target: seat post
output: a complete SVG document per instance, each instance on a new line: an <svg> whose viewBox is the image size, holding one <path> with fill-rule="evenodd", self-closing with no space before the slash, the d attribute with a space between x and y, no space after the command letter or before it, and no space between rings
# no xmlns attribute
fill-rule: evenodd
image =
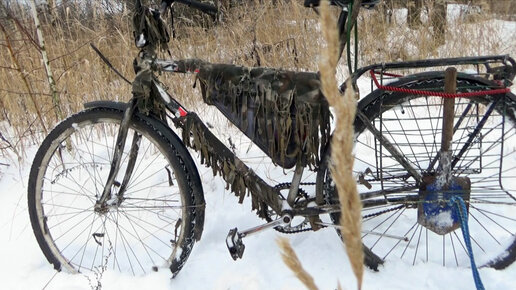
<svg viewBox="0 0 516 290"><path fill-rule="evenodd" d="M302 162L297 162L293 178L292 177L292 182L290 187L287 199L288 205L293 206L299 190L299 186L301 182L302 174L303 176L304 166L300 163Z"/></svg>

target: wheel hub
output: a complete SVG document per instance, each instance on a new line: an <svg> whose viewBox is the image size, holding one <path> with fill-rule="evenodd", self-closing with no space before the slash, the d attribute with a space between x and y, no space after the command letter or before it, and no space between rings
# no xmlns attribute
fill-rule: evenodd
<svg viewBox="0 0 516 290"><path fill-rule="evenodd" d="M471 188L471 183L469 177L451 177L449 184L445 186L439 179L434 176L424 176L422 185L419 191L418 216L418 223L423 226L440 235L444 235L460 228L460 214L456 207L448 202L453 196L460 196L466 202L468 213L469 211L469 203Z"/></svg>
<svg viewBox="0 0 516 290"><path fill-rule="evenodd" d="M103 203L99 200L98 199L94 207L95 212L99 213L100 214L105 214L114 208L118 208L122 203L124 199L117 194L111 194L112 196L111 198L104 202Z"/></svg>

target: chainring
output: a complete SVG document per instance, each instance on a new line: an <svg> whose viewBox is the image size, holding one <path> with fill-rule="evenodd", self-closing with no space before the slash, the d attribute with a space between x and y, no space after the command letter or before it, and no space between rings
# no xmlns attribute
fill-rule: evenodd
<svg viewBox="0 0 516 290"><path fill-rule="evenodd" d="M273 227L276 231L287 234L291 234L313 230L307 217L305 217L303 221L294 226L288 225L283 226L279 226ZM297 196L294 204L302 206L308 204L308 195L303 189L299 188ZM263 206L264 217L268 223L279 218L279 216L265 204ZM284 190L289 190L292 183L281 183L273 187L279 191ZM303 183L299 185L313 185L313 183ZM287 199L280 193L280 198L283 200Z"/></svg>

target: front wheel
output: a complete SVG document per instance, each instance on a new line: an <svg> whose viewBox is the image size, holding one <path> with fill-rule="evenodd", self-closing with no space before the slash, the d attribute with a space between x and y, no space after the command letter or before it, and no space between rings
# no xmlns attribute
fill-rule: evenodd
<svg viewBox="0 0 516 290"><path fill-rule="evenodd" d="M115 179L110 198L102 208L96 206L104 189L111 166L116 138L123 115L123 111L107 108L94 108L83 111L64 120L48 135L37 152L30 173L28 191L28 205L32 227L40 247L48 260L58 270L63 270L73 273L82 273L97 270L101 267L135 275L141 275L167 266L175 275L187 260L194 243L194 222L197 211L193 201L194 191L202 188L187 165L188 159L180 141L168 138L156 128L156 121L136 115L132 118L119 172ZM130 171L130 179L124 180L125 173Z"/></svg>
<svg viewBox="0 0 516 290"><path fill-rule="evenodd" d="M378 92L361 102L358 109L366 116L355 120L356 139L354 172L363 204L362 219L362 238L366 251L366 261L374 268L378 266L378 262L400 259L409 264L431 262L453 267L469 267L470 262L466 245L460 226L462 222L458 211L449 201L458 196L465 202L472 248L477 265L502 269L514 262L516 258L516 140L515 128L516 97L512 94L455 99L453 139L451 150L451 182L444 187L439 179L441 169L439 165L443 116L443 101L442 97L415 95L393 92ZM433 73L414 77L392 85L411 89L444 91L444 75ZM460 74L457 84L458 93L490 89L491 83ZM338 203L337 194L330 172L326 170L320 174L320 180L324 180L323 191L329 203ZM331 216L335 223L339 220L339 213Z"/></svg>

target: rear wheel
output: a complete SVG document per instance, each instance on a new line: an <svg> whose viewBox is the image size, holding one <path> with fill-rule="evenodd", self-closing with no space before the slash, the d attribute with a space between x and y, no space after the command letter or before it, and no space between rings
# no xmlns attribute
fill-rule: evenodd
<svg viewBox="0 0 516 290"><path fill-rule="evenodd" d="M460 219L457 209L448 203L453 196L459 196L466 202L468 222L473 252L478 265L502 269L513 263L516 258L516 142L515 126L516 98L513 94L456 99L452 151L452 185L444 189L438 186L439 162L443 118L441 97L402 94L394 92L382 92L361 103L359 109L365 116L364 121L357 117L355 123L356 139L354 172L363 204L363 219L362 238L366 251L366 263L375 269L383 260L401 259L407 263L434 262L446 266L469 267L470 261L460 227ZM415 89L443 91L444 83L442 76L434 75L394 85ZM329 203L338 203L336 191L329 172L325 170L319 178L324 181L323 190ZM489 88L482 81L464 78L458 80L457 88L459 92L474 91ZM339 220L339 213L331 216L335 223ZM368 119L372 127L365 126Z"/></svg>
<svg viewBox="0 0 516 290"><path fill-rule="evenodd" d="M95 206L102 194L111 165L116 139L123 112L118 110L103 108L94 108L73 115L58 125L43 142L36 155L30 172L28 192L28 205L32 226L39 245L50 263L58 270L65 270L72 273L96 271L101 267L135 275L139 275L167 267L175 274L181 269L194 244L194 222L196 211L192 198L194 190L201 186L193 184L196 180L188 170L187 162L179 142L165 137L149 120L135 116L131 122L120 170L116 177L110 200L101 209ZM131 159L134 163L131 178L124 183L124 177ZM130 158L131 148L137 148L137 159ZM124 194L120 193L125 186ZM140 144L135 147L130 144Z"/></svg>

